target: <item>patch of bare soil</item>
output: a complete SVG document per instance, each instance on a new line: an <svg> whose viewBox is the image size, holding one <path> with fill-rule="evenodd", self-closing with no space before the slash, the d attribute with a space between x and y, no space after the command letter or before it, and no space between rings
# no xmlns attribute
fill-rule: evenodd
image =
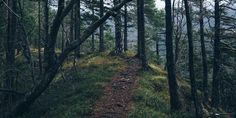
<svg viewBox="0 0 236 118"><path fill-rule="evenodd" d="M134 58L128 58L126 60L129 65L128 67L121 72L116 74L113 78L111 82L106 86L104 91L104 95L101 99L97 101L94 107L94 110L92 114L91 118L126 118L128 117L128 113L130 109L132 96L131 94L132 90L135 86L136 80L137 82L138 76L137 78L138 70L142 67L139 65L141 65L139 60Z"/></svg>

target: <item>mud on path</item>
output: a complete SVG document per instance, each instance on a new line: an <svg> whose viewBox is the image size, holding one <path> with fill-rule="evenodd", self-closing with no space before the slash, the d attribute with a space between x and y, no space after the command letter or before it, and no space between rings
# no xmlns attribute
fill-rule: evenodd
<svg viewBox="0 0 236 118"><path fill-rule="evenodd" d="M131 94L132 90L134 87L137 80L137 76L138 70L141 68L139 59L129 58L125 60L128 64L128 65L125 70L121 72L114 75L111 81L105 88L104 92L104 96L96 102L94 108L93 107L93 112L91 118L126 118L128 117L128 113L130 109L132 96Z"/></svg>

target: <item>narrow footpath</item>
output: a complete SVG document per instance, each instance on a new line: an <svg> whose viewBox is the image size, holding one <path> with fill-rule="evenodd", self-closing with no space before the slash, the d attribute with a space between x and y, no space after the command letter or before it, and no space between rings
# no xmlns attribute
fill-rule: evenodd
<svg viewBox="0 0 236 118"><path fill-rule="evenodd" d="M91 118L127 118L128 116L128 112L129 112L132 101L131 102L132 97L131 92L132 94L132 89L134 88L136 83L138 79L137 75L138 73L138 71L141 67L140 61L138 59L132 58L125 59L127 60L128 66L125 70L121 72L116 74L111 81L105 88L104 92L104 96L99 100L96 103L93 109L94 109Z"/></svg>

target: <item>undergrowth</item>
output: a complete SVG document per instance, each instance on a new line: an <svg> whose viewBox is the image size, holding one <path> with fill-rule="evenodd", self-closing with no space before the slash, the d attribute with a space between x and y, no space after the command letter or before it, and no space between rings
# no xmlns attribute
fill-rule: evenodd
<svg viewBox="0 0 236 118"><path fill-rule="evenodd" d="M24 115L23 118L77 118L82 117L80 118L86 117L91 115L93 105L94 105L95 101L99 99L103 94L103 90L105 86L112 78L115 73L120 71L125 68L126 64L123 60L117 57L110 57L103 54L94 54L96 55L91 55L81 58L76 67L76 69L72 67L74 61L69 61L64 64L62 69L65 71L60 72L50 87L39 99L32 107L30 110L30 112Z"/></svg>
<svg viewBox="0 0 236 118"><path fill-rule="evenodd" d="M122 59L123 58L109 56L105 53L98 54L93 54L86 56L80 58L78 62L75 62L77 66L73 66L74 62L73 57L68 60L64 63L59 72L57 76L51 85L35 103L31 108L22 118L82 118L91 116L92 110L95 103L103 94L103 90L107 83L111 80L115 73L117 73L125 69L129 64ZM170 110L169 100L168 85L166 77L166 72L154 64L150 64L150 71L140 71L138 75L140 79L139 79L136 87L133 91L132 100L133 102L129 116L129 118L189 118L193 117L191 114L186 112L170 113L169 108ZM125 58L134 56L134 53L126 52L121 57ZM190 88L185 86L186 83L180 81L181 88Z"/></svg>

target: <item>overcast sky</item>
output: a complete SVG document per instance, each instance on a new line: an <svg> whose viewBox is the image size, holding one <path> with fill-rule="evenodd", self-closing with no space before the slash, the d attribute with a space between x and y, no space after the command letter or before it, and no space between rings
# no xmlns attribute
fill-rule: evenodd
<svg viewBox="0 0 236 118"><path fill-rule="evenodd" d="M156 0L155 3L156 3L156 7L159 9L164 9L165 5L165 2L160 0Z"/></svg>
<svg viewBox="0 0 236 118"><path fill-rule="evenodd" d="M156 5L157 9L160 9L158 10L163 9L165 8L165 4L164 0L155 0ZM211 3L213 6L214 1L212 0L205 0L204 4L208 6L210 6ZM177 2L177 1L176 0L176 2Z"/></svg>

